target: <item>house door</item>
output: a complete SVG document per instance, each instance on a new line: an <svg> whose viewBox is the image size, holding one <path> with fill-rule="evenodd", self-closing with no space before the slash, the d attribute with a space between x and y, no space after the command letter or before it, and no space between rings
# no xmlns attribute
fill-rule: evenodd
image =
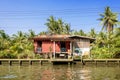
<svg viewBox="0 0 120 80"><path fill-rule="evenodd" d="M61 48L61 52L66 52L66 43L64 42L60 42Z"/></svg>
<svg viewBox="0 0 120 80"><path fill-rule="evenodd" d="M43 42L39 41L36 43L38 44L37 49L37 53L41 53L42 51L42 43Z"/></svg>

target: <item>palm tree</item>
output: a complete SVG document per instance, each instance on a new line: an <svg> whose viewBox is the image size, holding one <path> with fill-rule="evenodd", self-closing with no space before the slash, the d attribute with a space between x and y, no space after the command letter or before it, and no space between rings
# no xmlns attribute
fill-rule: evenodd
<svg viewBox="0 0 120 80"><path fill-rule="evenodd" d="M94 28L90 30L92 31L89 32L89 36L93 38L97 37L96 36L96 33Z"/></svg>
<svg viewBox="0 0 120 80"><path fill-rule="evenodd" d="M28 38L33 38L35 36L35 32L33 30L29 30Z"/></svg>
<svg viewBox="0 0 120 80"><path fill-rule="evenodd" d="M55 22L58 24L56 24L58 28L57 29L58 32L56 33L60 34L64 33L63 29L64 31L64 21L63 23L62 19L59 19Z"/></svg>
<svg viewBox="0 0 120 80"><path fill-rule="evenodd" d="M117 16L118 18L117 13L112 12L110 8L111 7L106 7L105 10L106 11L102 14L100 14L101 18L99 19L103 25L103 29L102 27L103 30L105 28L108 33L109 31L109 34L112 30L113 31L114 26L117 25L118 21Z"/></svg>
<svg viewBox="0 0 120 80"><path fill-rule="evenodd" d="M40 35L46 35L48 33L44 31L43 31L38 34Z"/></svg>
<svg viewBox="0 0 120 80"><path fill-rule="evenodd" d="M81 36L86 36L86 35L82 29L80 30L79 30L78 34Z"/></svg>
<svg viewBox="0 0 120 80"><path fill-rule="evenodd" d="M108 47L108 52L110 52L110 44L111 42L110 37L112 32L113 34L113 30L114 26L117 26L118 22L119 22L117 18L117 16L118 18L117 13L112 12L110 8L111 7L106 7L105 10L106 11L102 14L100 14L101 18L99 19L102 23L103 24L103 28L101 29L105 28L107 32L107 42L106 43Z"/></svg>
<svg viewBox="0 0 120 80"><path fill-rule="evenodd" d="M70 25L66 23L63 22L62 19L59 19L57 20L52 16L51 15L49 19L47 19L47 23L46 24L48 28L48 32L52 34L69 34L70 30Z"/></svg>
<svg viewBox="0 0 120 80"><path fill-rule="evenodd" d="M21 53L25 50L24 47L24 46L27 42L26 43L27 39L24 33L20 31L18 31L17 34L13 34L12 40L13 44L11 47L11 51L12 49L16 54Z"/></svg>
<svg viewBox="0 0 120 80"><path fill-rule="evenodd" d="M65 27L64 32L66 34L70 34L71 31L70 26L69 24L65 24L65 25L64 29Z"/></svg>
<svg viewBox="0 0 120 80"><path fill-rule="evenodd" d="M53 34L56 33L56 21L54 17L52 16L51 15L49 19L47 19L47 23L46 24L48 28L48 32L53 33Z"/></svg>
<svg viewBox="0 0 120 80"><path fill-rule="evenodd" d="M14 52L13 53L17 55L18 58L28 58L28 57L33 55L33 44L31 40L28 39L35 36L35 35L34 31L30 30L29 29L29 33L24 33L20 31L17 32L17 34L13 34L12 43L13 43L11 47L10 45L10 50Z"/></svg>
<svg viewBox="0 0 120 80"><path fill-rule="evenodd" d="M4 30L0 30L0 50L2 50L7 49L10 44L10 39L9 35L4 32Z"/></svg>
<svg viewBox="0 0 120 80"><path fill-rule="evenodd" d="M120 35L120 26L119 28L115 28L115 35L114 33L115 37L119 37Z"/></svg>
<svg viewBox="0 0 120 80"><path fill-rule="evenodd" d="M3 31L5 30L0 30L0 58L9 58L13 57L13 55L10 50L10 47L12 43L11 42L10 36Z"/></svg>
<svg viewBox="0 0 120 80"><path fill-rule="evenodd" d="M99 32L99 33L96 38L96 44L101 47L105 46L107 41L107 37L104 32Z"/></svg>

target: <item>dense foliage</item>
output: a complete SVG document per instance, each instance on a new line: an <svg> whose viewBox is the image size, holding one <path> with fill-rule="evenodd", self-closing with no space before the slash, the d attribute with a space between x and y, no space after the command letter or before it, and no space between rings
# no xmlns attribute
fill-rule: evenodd
<svg viewBox="0 0 120 80"><path fill-rule="evenodd" d="M108 37L107 37L106 33L102 32L98 33L96 37L96 41L90 45L92 45L92 51L91 49L92 57L95 58L120 58L120 34L119 36L120 32L120 30L118 33L118 31L120 28L116 28L114 31L114 35L113 33L110 33Z"/></svg>
<svg viewBox="0 0 120 80"><path fill-rule="evenodd" d="M47 19L47 23L46 24L48 28L48 32L51 34L69 34L70 32L70 25L66 23L63 22L62 19L59 19L57 20L52 16L51 15L49 19Z"/></svg>
<svg viewBox="0 0 120 80"><path fill-rule="evenodd" d="M33 48L33 44L31 40L29 40L30 38L35 36L35 35L34 31L30 30L29 29L29 33L24 33L20 31L19 30L17 34L13 34L11 37L8 35L2 30L0 30L0 58L34 58Z"/></svg>
<svg viewBox="0 0 120 80"><path fill-rule="evenodd" d="M101 21L101 22L103 26L103 28L107 30L107 32L109 32L113 31L115 25L117 25L119 21L118 21L117 17L117 13L112 12L110 8L111 7L106 7L105 10L106 11L102 14L99 15L102 17L98 19Z"/></svg>
<svg viewBox="0 0 120 80"><path fill-rule="evenodd" d="M104 29L106 30L106 33L100 32L96 38L95 44L94 44L92 52L93 53L95 58L120 58L120 52L119 47L120 49L119 43L120 43L119 39L120 37L119 33L120 35L120 30L119 30L120 28L116 28L114 31L114 26L117 26L119 23L117 13L112 12L110 8L111 7L106 7L104 13L99 15L102 17L98 19L101 21L103 28Z"/></svg>

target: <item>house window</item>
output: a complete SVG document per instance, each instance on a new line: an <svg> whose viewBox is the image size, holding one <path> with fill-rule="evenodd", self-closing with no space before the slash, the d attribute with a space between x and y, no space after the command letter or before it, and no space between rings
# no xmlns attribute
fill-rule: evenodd
<svg viewBox="0 0 120 80"><path fill-rule="evenodd" d="M41 53L42 52L42 48L38 47L37 49L37 53Z"/></svg>
<svg viewBox="0 0 120 80"><path fill-rule="evenodd" d="M37 44L38 42L38 47L41 47L42 45L42 41L38 41Z"/></svg>
<svg viewBox="0 0 120 80"><path fill-rule="evenodd" d="M61 46L61 52L66 52L66 43L64 42L60 42Z"/></svg>
<svg viewBox="0 0 120 80"><path fill-rule="evenodd" d="M42 41L38 41L37 44L38 44L37 49L37 53L41 53L42 51Z"/></svg>

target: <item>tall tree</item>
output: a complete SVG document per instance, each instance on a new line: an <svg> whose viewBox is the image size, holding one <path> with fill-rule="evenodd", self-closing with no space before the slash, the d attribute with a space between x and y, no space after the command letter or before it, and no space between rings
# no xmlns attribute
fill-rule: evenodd
<svg viewBox="0 0 120 80"><path fill-rule="evenodd" d="M81 28L79 31L75 31L74 34L75 35L86 36L86 34Z"/></svg>
<svg viewBox="0 0 120 80"><path fill-rule="evenodd" d="M100 46L101 47L105 46L107 41L106 42L107 38L104 32L99 32L99 33L96 38L96 45Z"/></svg>
<svg viewBox="0 0 120 80"><path fill-rule="evenodd" d="M56 26L58 27L57 30L58 35L59 34L64 33L64 21L63 23L62 19L58 19L56 22Z"/></svg>
<svg viewBox="0 0 120 80"><path fill-rule="evenodd" d="M46 35L48 33L44 31L43 31L38 34L40 35Z"/></svg>
<svg viewBox="0 0 120 80"><path fill-rule="evenodd" d="M105 10L106 11L102 14L100 14L101 18L99 19L101 22L103 26L102 30L103 29L105 28L107 31L108 32L114 31L113 30L114 26L117 25L118 21L117 16L118 18L117 13L112 12L110 8L111 7L106 7Z"/></svg>
<svg viewBox="0 0 120 80"><path fill-rule="evenodd" d="M35 36L35 32L33 30L29 30L28 38L31 38Z"/></svg>
<svg viewBox="0 0 120 80"><path fill-rule="evenodd" d="M114 33L115 37L119 37L120 35L120 27L116 28L115 27L115 32Z"/></svg>
<svg viewBox="0 0 120 80"><path fill-rule="evenodd" d="M10 41L9 43L10 39L9 35L4 32L4 30L0 30L0 50L3 50L8 48L10 44Z"/></svg>
<svg viewBox="0 0 120 80"><path fill-rule="evenodd" d="M57 25L55 18L52 16L51 15L49 19L47 19L47 23L46 24L48 28L48 32L53 34L57 33L57 29L56 31L57 28L56 23Z"/></svg>
<svg viewBox="0 0 120 80"><path fill-rule="evenodd" d="M71 31L70 26L69 24L65 24L65 25L64 29L65 27L64 32L66 34L70 34Z"/></svg>
<svg viewBox="0 0 120 80"><path fill-rule="evenodd" d="M13 34L13 46L11 46L11 49L15 51L17 53L21 53L25 50L24 45L25 47L25 43L27 40L26 36L23 32L19 31L18 30L17 34Z"/></svg>
<svg viewBox="0 0 120 80"><path fill-rule="evenodd" d="M52 16L51 15L49 19L47 19L47 23L46 24L48 28L48 32L52 34L69 34L70 30L70 25L66 23L63 22L62 19L59 19L57 20Z"/></svg>
<svg viewBox="0 0 120 80"><path fill-rule="evenodd" d="M88 35L93 38L97 37L96 36L96 33L94 28L92 29L91 30Z"/></svg>

